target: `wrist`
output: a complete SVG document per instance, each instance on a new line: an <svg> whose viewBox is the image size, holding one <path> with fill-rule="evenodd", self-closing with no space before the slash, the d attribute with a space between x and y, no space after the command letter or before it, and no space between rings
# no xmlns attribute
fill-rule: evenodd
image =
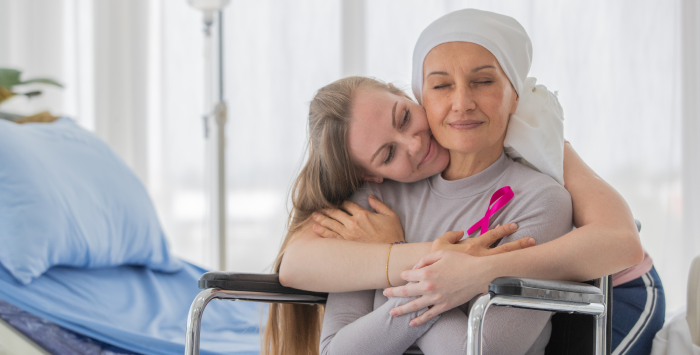
<svg viewBox="0 0 700 355"><path fill-rule="evenodd" d="M511 267L512 263L511 264L512 258L506 257L507 253L488 256L478 258L481 260L483 269L485 270L485 274L489 281L490 282L499 277L508 276L515 276L515 275Z"/></svg>
<svg viewBox="0 0 700 355"><path fill-rule="evenodd" d="M390 283L395 286L406 285L406 281L401 278L400 273L406 270L410 270L420 261L422 257L430 253L431 243L427 243L411 243L395 244L392 249L389 264L389 275Z"/></svg>

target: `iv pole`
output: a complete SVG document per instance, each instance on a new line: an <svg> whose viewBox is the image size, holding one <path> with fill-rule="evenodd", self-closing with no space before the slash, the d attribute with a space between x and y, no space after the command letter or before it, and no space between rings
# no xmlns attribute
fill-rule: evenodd
<svg viewBox="0 0 700 355"><path fill-rule="evenodd" d="M211 193L212 203L212 210L210 228L210 235L218 241L218 260L219 270L226 270L226 209L225 160L225 127L227 119L227 107L224 101L223 68L223 9L231 0L187 0L190 5L203 11L205 42L205 105L207 113L203 116L204 126L204 134L215 162ZM214 12L217 16L217 25L218 33L216 53L217 57L216 63L218 80L214 83L214 52L211 29L214 22ZM216 125L210 129L210 120L213 116ZM217 97L213 97L216 89Z"/></svg>

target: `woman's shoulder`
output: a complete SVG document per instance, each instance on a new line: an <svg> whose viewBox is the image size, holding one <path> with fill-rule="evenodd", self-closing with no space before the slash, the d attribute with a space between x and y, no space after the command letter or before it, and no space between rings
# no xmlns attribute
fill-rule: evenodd
<svg viewBox="0 0 700 355"><path fill-rule="evenodd" d="M505 221L518 223L520 235L525 235L533 237L538 245L555 239L571 231L573 224L573 209L571 197L565 188L549 176L517 162L513 162L506 172L504 182L510 185L515 195L504 211L503 217Z"/></svg>
<svg viewBox="0 0 700 355"><path fill-rule="evenodd" d="M506 174L509 178L516 179L526 185L533 187L538 187L543 190L550 189L562 190L566 191L564 187L551 177L528 166L517 161L511 160L508 168Z"/></svg>
<svg viewBox="0 0 700 355"><path fill-rule="evenodd" d="M552 202L551 199L565 203L571 204L571 196L565 188L550 176L535 170L527 166L516 161L512 161L506 172L504 178L511 186L519 191L521 195L531 196L533 200Z"/></svg>
<svg viewBox="0 0 700 355"><path fill-rule="evenodd" d="M350 200L356 203L364 208L368 208L368 204L367 199L369 195L373 195L386 204L398 203L400 201L415 195L422 195L425 191L429 191L429 187L427 179L411 183L404 183L386 179L382 183L370 182L365 182L353 195Z"/></svg>

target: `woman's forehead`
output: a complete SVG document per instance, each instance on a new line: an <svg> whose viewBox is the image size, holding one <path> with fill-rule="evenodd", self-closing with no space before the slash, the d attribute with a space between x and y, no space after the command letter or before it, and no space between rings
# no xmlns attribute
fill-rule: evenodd
<svg viewBox="0 0 700 355"><path fill-rule="evenodd" d="M492 53L482 46L474 43L473 42L448 42L435 46L428 54L425 58L423 65L424 72L424 76L428 76L430 70L440 70L458 64L461 66L467 65L469 70L487 65L500 66L496 58Z"/></svg>
<svg viewBox="0 0 700 355"><path fill-rule="evenodd" d="M373 120L380 116L384 115L389 116L390 114L387 110L387 106L392 105L400 99L398 96L394 95L387 91L373 88L359 88L353 97L352 118L352 122L357 121L364 121Z"/></svg>

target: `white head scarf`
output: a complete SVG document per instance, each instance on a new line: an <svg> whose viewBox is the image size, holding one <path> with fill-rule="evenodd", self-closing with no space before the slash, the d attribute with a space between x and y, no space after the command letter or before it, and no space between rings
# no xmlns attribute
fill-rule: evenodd
<svg viewBox="0 0 700 355"><path fill-rule="evenodd" d="M414 49L412 86L415 97L422 105L423 67L424 59L433 48L443 43L460 41L474 43L486 48L495 56L519 97L518 109L510 118L504 143L505 152L512 158L550 176L563 185L563 154L564 148L563 125L563 111L555 95L547 90L543 85L536 85L536 79L527 77L532 62L532 44L524 28L514 19L504 15L473 9L464 9L447 14L430 24L421 34Z"/></svg>

